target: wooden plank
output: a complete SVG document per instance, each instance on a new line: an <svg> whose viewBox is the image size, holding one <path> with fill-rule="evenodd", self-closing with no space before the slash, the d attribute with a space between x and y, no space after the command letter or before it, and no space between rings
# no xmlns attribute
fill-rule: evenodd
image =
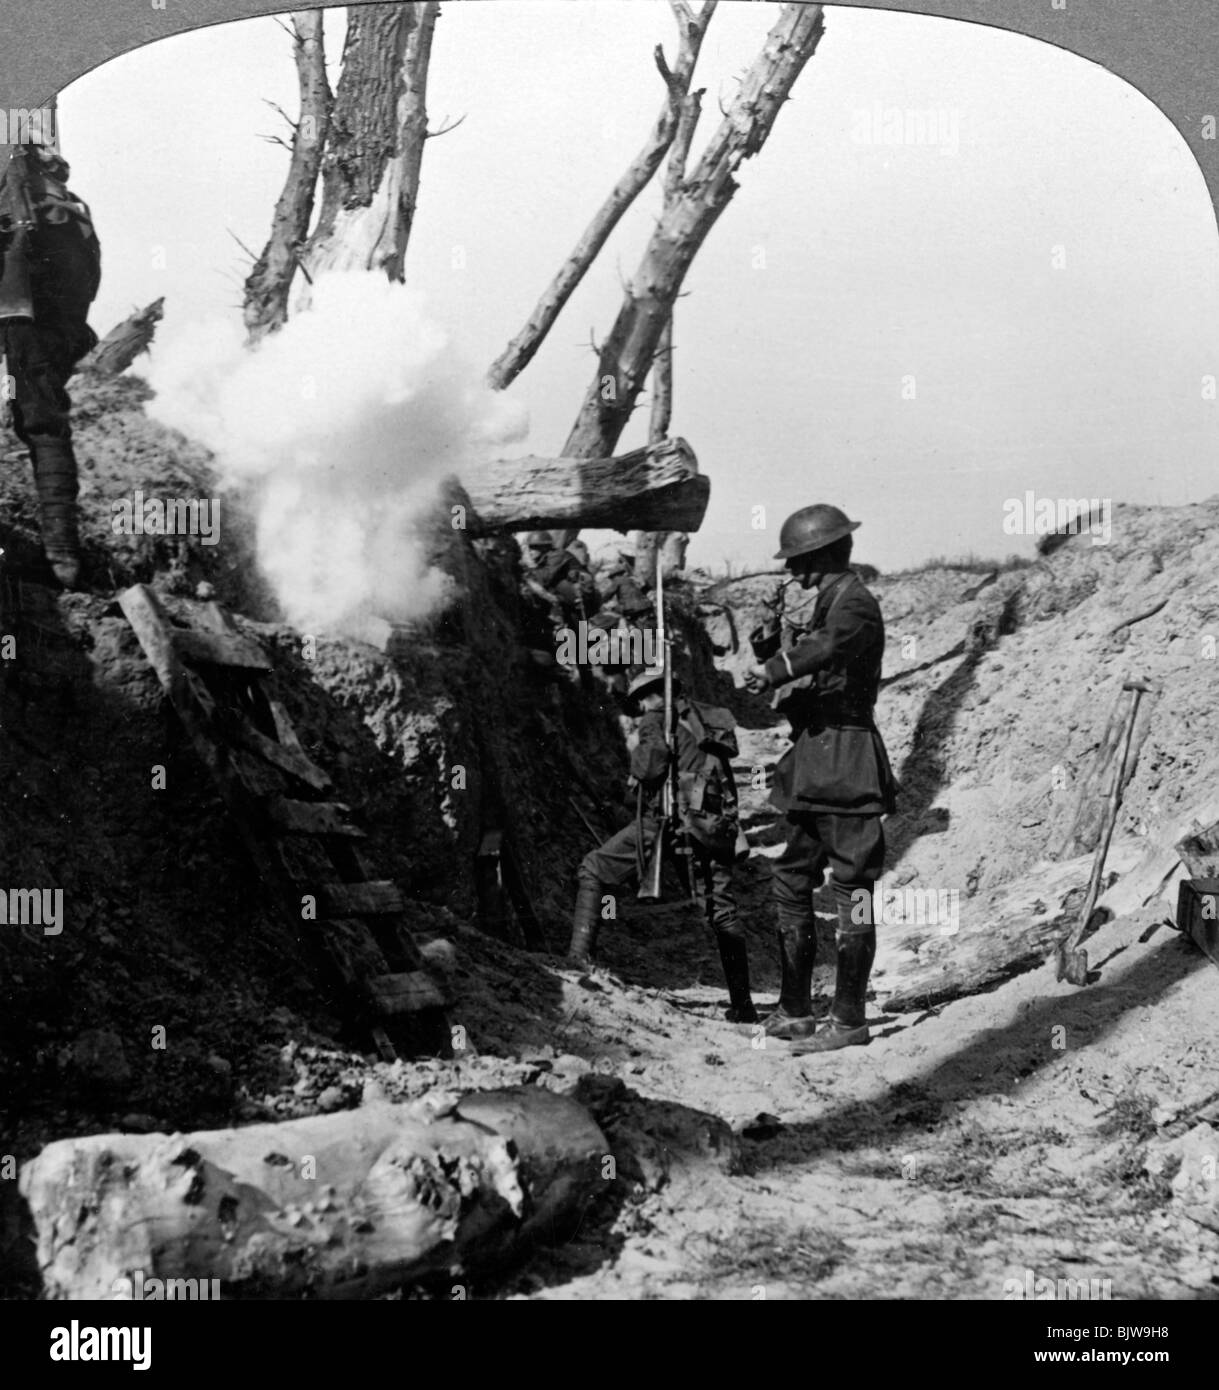
<svg viewBox="0 0 1219 1390"><path fill-rule="evenodd" d="M172 628L170 635L175 652L181 658L194 664L207 664L270 673L274 666L259 645L239 634L223 634L183 628Z"/></svg>
<svg viewBox="0 0 1219 1390"><path fill-rule="evenodd" d="M431 1008L444 1008L445 1000L434 980L426 972L416 971L370 977L366 982L370 997L379 1014L385 1016L415 1013Z"/></svg>
<svg viewBox="0 0 1219 1390"><path fill-rule="evenodd" d="M1177 842L1174 847L1192 878L1200 879L1219 877L1219 820L1206 826L1197 828Z"/></svg>
<svg viewBox="0 0 1219 1390"><path fill-rule="evenodd" d="M272 824L283 832L315 836L334 835L361 839L366 838L365 832L350 821L350 808L338 802L314 802L300 801L285 797L269 798L265 805L265 811Z"/></svg>
<svg viewBox="0 0 1219 1390"><path fill-rule="evenodd" d="M320 886L317 891L319 907L327 917L392 914L404 911L404 904L397 885L387 879L369 882L345 884L329 883Z"/></svg>
<svg viewBox="0 0 1219 1390"><path fill-rule="evenodd" d="M266 736L242 713L234 711L229 725L235 741L248 750L257 754L277 768L318 792L324 793L331 790L333 785L328 774L309 759L305 754Z"/></svg>
<svg viewBox="0 0 1219 1390"><path fill-rule="evenodd" d="M170 633L171 625L168 615L151 589L142 584L133 586L119 595L119 604L133 629L147 658L167 691L173 688L175 672L180 668L180 662L174 651Z"/></svg>

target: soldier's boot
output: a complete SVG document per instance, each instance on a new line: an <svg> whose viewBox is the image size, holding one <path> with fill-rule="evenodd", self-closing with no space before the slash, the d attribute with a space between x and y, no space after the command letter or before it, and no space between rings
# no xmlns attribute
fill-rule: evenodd
<svg viewBox="0 0 1219 1390"><path fill-rule="evenodd" d="M816 949L815 929L811 920L799 921L780 917L778 930L781 964L781 986L778 1006L769 1016L764 1025L766 1034L780 1039L789 1039L807 1036L817 1025L812 1013L811 988Z"/></svg>
<svg viewBox="0 0 1219 1390"><path fill-rule="evenodd" d="M729 1023L752 1024L758 1021L757 1011L752 1001L747 946L743 937L720 932L716 937L729 995L729 1006L725 1013L725 1018Z"/></svg>
<svg viewBox="0 0 1219 1390"><path fill-rule="evenodd" d="M76 500L78 492L77 465L70 441L52 436L39 436L29 442L35 482L39 498L40 521L44 553L56 577L65 589L75 588L79 580L80 556Z"/></svg>
<svg viewBox="0 0 1219 1390"><path fill-rule="evenodd" d="M829 1019L813 1035L793 1049L794 1054L802 1055L825 1052L867 1043L871 1040L866 1018L866 992L876 948L876 931L869 911L865 922L856 921L849 898L840 897L838 901L838 927L836 935L837 971L835 995Z"/></svg>
<svg viewBox="0 0 1219 1390"><path fill-rule="evenodd" d="M581 876L578 882L577 898L573 916L572 934L566 960L571 966L587 969L593 965L600 919L601 887L599 883Z"/></svg>

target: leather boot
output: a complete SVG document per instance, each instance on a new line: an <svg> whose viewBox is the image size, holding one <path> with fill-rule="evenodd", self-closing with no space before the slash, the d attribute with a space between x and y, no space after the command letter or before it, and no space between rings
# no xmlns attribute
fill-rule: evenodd
<svg viewBox="0 0 1219 1390"><path fill-rule="evenodd" d="M724 1015L729 1023L752 1024L758 1022L758 1015L752 1000L749 972L747 946L743 937L718 932L717 942L729 994L729 1006Z"/></svg>
<svg viewBox="0 0 1219 1390"><path fill-rule="evenodd" d="M816 949L816 937L812 922L780 919L778 931L781 963L781 986L779 1004L764 1024L766 1035L782 1039L802 1037L813 1031L816 1022L812 1015L811 988Z"/></svg>
<svg viewBox="0 0 1219 1390"><path fill-rule="evenodd" d="M866 991L876 947L876 933L869 909L864 922L855 920L850 899L840 897L838 903L839 927L836 935L837 967L835 995L830 1017L815 1034L793 1049L793 1054L800 1055L830 1051L870 1042L870 1034L866 1019Z"/></svg>
<svg viewBox="0 0 1219 1390"><path fill-rule="evenodd" d="M44 553L56 577L65 589L75 588L79 579L80 557L76 502L78 488L76 460L69 439L38 435L29 443L40 506L40 520Z"/></svg>
<svg viewBox="0 0 1219 1390"><path fill-rule="evenodd" d="M567 956L569 965L587 970L593 963L600 920L601 884L581 878L579 882L576 903L573 915L572 935Z"/></svg>

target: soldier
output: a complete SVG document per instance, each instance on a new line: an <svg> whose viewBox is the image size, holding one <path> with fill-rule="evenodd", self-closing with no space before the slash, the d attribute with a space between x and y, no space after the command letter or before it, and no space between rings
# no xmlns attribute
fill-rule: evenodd
<svg viewBox="0 0 1219 1390"><path fill-rule="evenodd" d="M0 347L6 362L5 375L11 379L13 429L30 452L39 500L43 549L58 580L66 589L77 586L81 561L76 506L78 488L77 465L71 442L70 400L64 387L77 363L98 341L85 319L100 284L100 252L88 208L67 189L68 165L51 146L0 147L0 157L7 156L0 186L0 244L4 263L0 283Z"/></svg>
<svg viewBox="0 0 1219 1390"><path fill-rule="evenodd" d="M757 629L751 639L758 664L750 667L746 682L751 691L777 690L773 705L790 719L793 744L777 765L770 802L785 815L786 845L772 867L782 971L779 1006L765 1023L767 1034L781 1038L812 1037L792 1050L801 1053L826 1051L869 1042L864 999L876 945L872 892L885 862L882 816L894 810L894 784L885 747L873 719L885 640L880 606L861 579L848 567L855 523L836 507L818 504L797 511L783 523L778 554L802 589L819 591L807 627L785 651L777 618ZM814 1033L810 991L816 946L812 898L828 863L837 911L835 996L828 1021Z"/></svg>
<svg viewBox="0 0 1219 1390"><path fill-rule="evenodd" d="M619 612L634 626L646 615L652 611L652 602L635 576L635 554L627 546L619 550L619 560L606 574L607 583L603 597L605 607Z"/></svg>
<svg viewBox="0 0 1219 1390"><path fill-rule="evenodd" d="M729 1022L754 1023L758 1017L752 1001L746 943L733 892L731 867L739 848L739 818L730 762L736 748L731 714L684 698L675 680L676 746L680 809L689 834L691 872L695 894L717 944L728 988L729 1006L724 1015ZM627 696L628 709L639 717L637 746L632 750L628 786L637 788L637 819L583 858L578 874L578 891L568 960L583 969L593 962L604 888L637 885L660 832L660 795L669 770L669 751L664 737L664 670L652 667L633 679Z"/></svg>

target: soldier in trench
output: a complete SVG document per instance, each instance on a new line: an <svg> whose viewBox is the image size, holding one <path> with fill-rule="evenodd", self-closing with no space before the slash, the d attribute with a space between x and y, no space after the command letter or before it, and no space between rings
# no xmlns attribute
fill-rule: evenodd
<svg viewBox="0 0 1219 1390"><path fill-rule="evenodd" d="M868 1042L866 990L875 953L874 888L883 871L885 846L882 816L894 810L895 786L885 746L873 720L886 635L877 599L849 565L855 523L836 507L820 504L799 509L783 523L777 556L804 590L818 590L807 628L792 630L785 648L778 618L766 622L750 636L756 660L745 682L755 692L775 690L774 707L790 720L792 744L776 767L770 803L784 813L785 847L772 866L772 892L777 920L782 973L779 1005L764 1025L768 1034L783 1039L806 1038L792 1050L799 1053L828 1051ZM811 987L816 948L813 897L828 864L837 912L835 996L828 1020L818 1029L812 1016Z"/></svg>

